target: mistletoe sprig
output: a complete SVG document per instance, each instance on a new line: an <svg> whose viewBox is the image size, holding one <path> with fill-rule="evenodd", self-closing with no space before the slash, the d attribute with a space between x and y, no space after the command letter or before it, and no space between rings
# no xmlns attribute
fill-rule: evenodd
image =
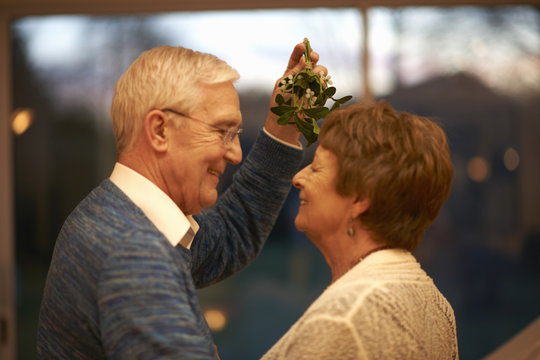
<svg viewBox="0 0 540 360"><path fill-rule="evenodd" d="M313 70L313 64L310 56L311 48L308 39L304 38L305 50L304 56L306 61L304 70L294 75L290 75L282 80L279 86L280 92L275 96L275 101L278 106L272 107L271 111L278 116L278 124L282 125L295 124L298 131L302 133L306 139L308 147L316 141L320 130L317 121L350 100L352 96L346 96L339 99L335 99L336 88L332 86L331 76L325 76L323 72L316 74ZM326 102L331 99L335 102L331 108L325 107Z"/></svg>

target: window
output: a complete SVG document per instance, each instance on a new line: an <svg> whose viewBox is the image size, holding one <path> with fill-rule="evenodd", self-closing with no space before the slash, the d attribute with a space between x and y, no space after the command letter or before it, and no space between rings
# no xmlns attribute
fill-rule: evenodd
<svg viewBox="0 0 540 360"><path fill-rule="evenodd" d="M160 45L180 45L221 56L242 74L238 84L245 126L242 142L245 154L264 123L271 89L282 73L293 46L307 36L328 69L339 95L353 95L356 100L362 99L365 80L375 98L385 98L398 109L438 118L448 133L455 170L453 190L440 215L415 254L456 310L460 355L463 359L484 357L537 317L537 305L540 301L539 242L540 167L536 156L540 151L534 135L540 133L540 50L539 11L530 7L421 7L387 8L377 7L367 10L369 63L362 64L363 17L358 9L331 9L176 13L129 16L58 16L24 17L12 22L13 76L13 109L31 109L32 125L13 138L16 217L19 359L33 358L39 302L55 238L64 219L78 202L112 170L116 155L108 111L117 78L142 51ZM279 338L325 288L331 276L323 258L305 236L294 229L294 217L298 208L297 192L293 189L261 256L249 269L222 283L200 291L201 302L223 359L253 359L259 357ZM223 180L225 188L235 168L231 167ZM309 148L304 162L309 162L314 149ZM361 70L366 64L367 78Z"/></svg>

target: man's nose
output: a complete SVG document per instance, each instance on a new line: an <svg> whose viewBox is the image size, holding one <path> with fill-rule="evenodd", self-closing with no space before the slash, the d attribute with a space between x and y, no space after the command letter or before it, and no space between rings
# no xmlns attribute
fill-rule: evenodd
<svg viewBox="0 0 540 360"><path fill-rule="evenodd" d="M241 150L240 140L238 136L236 136L234 140L230 143L225 154L225 157L227 161L235 165L240 164L242 160L242 148Z"/></svg>

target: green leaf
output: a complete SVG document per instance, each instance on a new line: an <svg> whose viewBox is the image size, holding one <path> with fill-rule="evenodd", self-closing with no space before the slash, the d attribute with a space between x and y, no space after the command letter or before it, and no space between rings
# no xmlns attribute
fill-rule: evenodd
<svg viewBox="0 0 540 360"><path fill-rule="evenodd" d="M285 103L285 99L284 98L281 94L277 94L275 98L276 103L279 105L283 105Z"/></svg>
<svg viewBox="0 0 540 360"><path fill-rule="evenodd" d="M317 99L314 104L316 106L324 106L326 102L328 99L329 98L323 95L325 94L320 94L317 98Z"/></svg>
<svg viewBox="0 0 540 360"><path fill-rule="evenodd" d="M278 119L278 124L282 125L286 125L288 124L295 113L294 107L291 111L283 113Z"/></svg>
<svg viewBox="0 0 540 360"><path fill-rule="evenodd" d="M297 113L293 116L295 117L295 122L299 130L304 133L304 131L309 130L307 131L311 132L313 128L311 122L312 121L306 121L306 120L299 117Z"/></svg>
<svg viewBox="0 0 540 360"><path fill-rule="evenodd" d="M281 105L281 106L272 107L270 110L275 114L279 116L280 116L290 111L294 111L295 109L295 107L285 105Z"/></svg>
<svg viewBox="0 0 540 360"><path fill-rule="evenodd" d="M310 133L311 135L313 129L311 124L300 118L295 114L295 123L298 130L306 137L310 136Z"/></svg>
<svg viewBox="0 0 540 360"><path fill-rule="evenodd" d="M326 97L333 97L336 92L336 88L334 87L329 87L325 89L323 93Z"/></svg>
<svg viewBox="0 0 540 360"><path fill-rule="evenodd" d="M307 89L309 85L309 84L306 78L304 76L304 78L296 80L294 83L294 86L297 87L301 87L303 89Z"/></svg>
<svg viewBox="0 0 540 360"><path fill-rule="evenodd" d="M295 122L298 130L303 134L307 141L307 146L309 147L312 143L316 142L318 138L318 134L314 132L314 125L313 127L314 120L312 119L303 119L299 118L297 114L295 114Z"/></svg>
<svg viewBox="0 0 540 360"><path fill-rule="evenodd" d="M304 109L303 112L308 116L315 119L320 119L324 117L328 114L330 110L328 108L324 107L315 107L317 108Z"/></svg>
<svg viewBox="0 0 540 360"><path fill-rule="evenodd" d="M310 134L304 134L305 137L307 141L307 145L306 146L308 147L317 141L318 137L318 135L312 132L308 133Z"/></svg>
<svg viewBox="0 0 540 360"><path fill-rule="evenodd" d="M320 128L317 123L315 119L312 119L313 129L313 133L318 135L320 132Z"/></svg>
<svg viewBox="0 0 540 360"><path fill-rule="evenodd" d="M337 103L342 104L343 104L352 99L352 97L353 96L350 95L346 96L342 98L335 100Z"/></svg>

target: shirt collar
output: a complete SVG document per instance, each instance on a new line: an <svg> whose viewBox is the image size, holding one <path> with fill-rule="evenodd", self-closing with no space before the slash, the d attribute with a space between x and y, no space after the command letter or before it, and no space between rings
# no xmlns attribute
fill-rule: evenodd
<svg viewBox="0 0 540 360"><path fill-rule="evenodd" d="M117 186L137 205L156 227L166 237L173 247L179 243L186 248L190 248L195 235L199 228L198 225L191 215L186 216L170 197L151 181L131 168L117 162L109 179Z"/></svg>

